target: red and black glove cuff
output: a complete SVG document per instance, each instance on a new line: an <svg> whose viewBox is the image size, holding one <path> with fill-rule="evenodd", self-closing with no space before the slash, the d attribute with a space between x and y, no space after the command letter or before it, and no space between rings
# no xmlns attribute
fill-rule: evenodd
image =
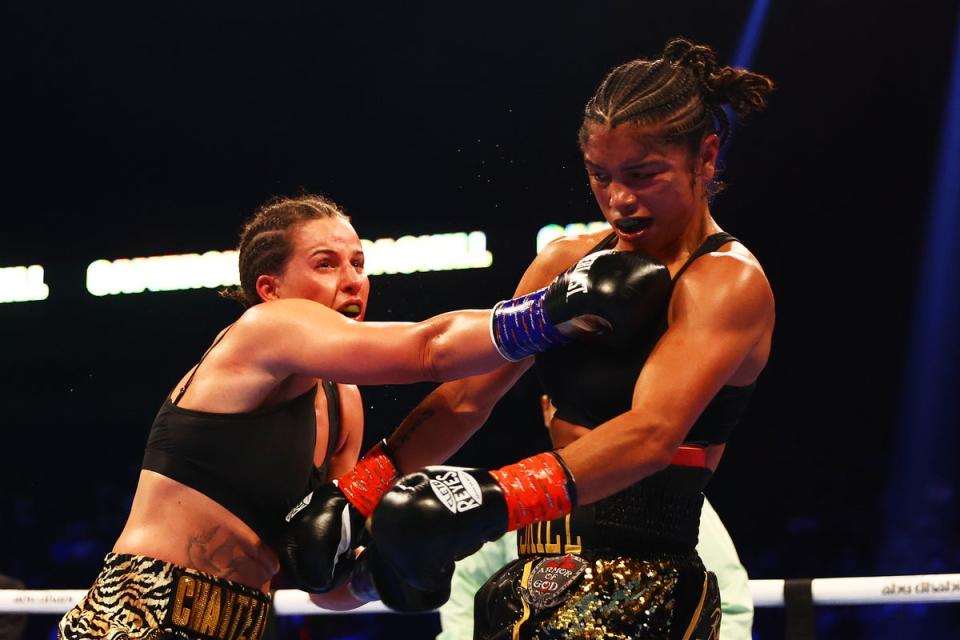
<svg viewBox="0 0 960 640"><path fill-rule="evenodd" d="M369 517L384 494L398 477L398 470L391 453L387 447L386 440L382 440L373 447L359 460L354 468L341 476L337 480L337 486L355 508L365 517Z"/></svg>
<svg viewBox="0 0 960 640"><path fill-rule="evenodd" d="M519 529L533 523L557 519L569 513L576 504L576 492L574 480L571 472L560 456L554 452L544 452L490 472L501 487L506 502L508 513L508 531Z"/></svg>

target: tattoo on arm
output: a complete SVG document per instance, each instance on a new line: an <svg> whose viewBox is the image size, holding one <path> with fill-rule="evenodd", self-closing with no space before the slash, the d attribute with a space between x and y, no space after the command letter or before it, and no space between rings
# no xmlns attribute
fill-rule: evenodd
<svg viewBox="0 0 960 640"><path fill-rule="evenodd" d="M389 445L392 450L396 451L397 448L405 444L412 436L414 432L435 415L435 411L429 408L425 408L417 411L401 424L393 435L389 438Z"/></svg>

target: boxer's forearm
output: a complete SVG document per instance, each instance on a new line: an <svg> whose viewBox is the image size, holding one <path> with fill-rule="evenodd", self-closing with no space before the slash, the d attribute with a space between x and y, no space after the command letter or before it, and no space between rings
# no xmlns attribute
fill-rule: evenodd
<svg viewBox="0 0 960 640"><path fill-rule="evenodd" d="M442 385L425 398L403 421L388 440L388 446L392 452L401 474L409 473L421 467L444 462L463 445L484 422L489 414L489 410L483 411L474 406L459 406L455 401L457 394L447 387L462 384L455 382Z"/></svg>
<svg viewBox="0 0 960 640"><path fill-rule="evenodd" d="M483 425L496 403L526 370L532 362L532 357L525 361L508 364L490 373L440 385L415 408L388 439L388 445L401 474L409 473L424 466L443 463L454 453Z"/></svg>
<svg viewBox="0 0 960 640"><path fill-rule="evenodd" d="M558 451L575 479L578 504L585 505L609 496L668 466L674 453L682 438L683 432L651 423L645 420L642 414L627 412L601 425Z"/></svg>

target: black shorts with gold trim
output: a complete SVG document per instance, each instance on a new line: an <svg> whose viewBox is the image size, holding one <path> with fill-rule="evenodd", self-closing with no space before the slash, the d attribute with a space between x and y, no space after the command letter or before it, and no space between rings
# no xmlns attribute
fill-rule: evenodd
<svg viewBox="0 0 960 640"><path fill-rule="evenodd" d="M715 576L706 570L696 552L703 489L711 474L703 467L673 466L597 503L576 508L563 519L531 525L518 532L518 559L497 573L480 589L475 600L475 637L482 640L561 639L709 640L718 637L720 617L720 599Z"/></svg>
<svg viewBox="0 0 960 640"><path fill-rule="evenodd" d="M557 639L714 640L718 638L720 621L720 598L715 575L705 569L696 553L637 556L595 551L559 556L533 555L522 557L500 570L480 589L475 598L474 638L482 640Z"/></svg>
<svg viewBox="0 0 960 640"><path fill-rule="evenodd" d="M106 556L104 567L86 596L60 620L58 640L175 640L261 640L271 605L270 596L256 589L202 572L144 556L111 553Z"/></svg>

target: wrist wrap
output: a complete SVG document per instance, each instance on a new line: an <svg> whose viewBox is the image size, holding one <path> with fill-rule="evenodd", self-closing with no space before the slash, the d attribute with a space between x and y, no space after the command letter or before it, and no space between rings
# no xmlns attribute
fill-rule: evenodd
<svg viewBox="0 0 960 640"><path fill-rule="evenodd" d="M499 302L493 309L491 329L495 346L500 354L506 359L515 362L535 353L544 351L551 347L567 343L571 340L565 336L546 318L543 298L548 289L544 288L514 299Z"/></svg>
<svg viewBox="0 0 960 640"><path fill-rule="evenodd" d="M508 510L508 532L533 523L561 518L571 511L576 501L575 489L572 476L558 455L552 452L546 452L525 459L495 471L490 472L500 485L505 498Z"/></svg>
<svg viewBox="0 0 960 640"><path fill-rule="evenodd" d="M369 517L385 492L387 491L398 476L398 471L386 445L386 441L382 440L365 454L358 462L354 469L342 475L337 481L337 486L353 506L365 517Z"/></svg>

